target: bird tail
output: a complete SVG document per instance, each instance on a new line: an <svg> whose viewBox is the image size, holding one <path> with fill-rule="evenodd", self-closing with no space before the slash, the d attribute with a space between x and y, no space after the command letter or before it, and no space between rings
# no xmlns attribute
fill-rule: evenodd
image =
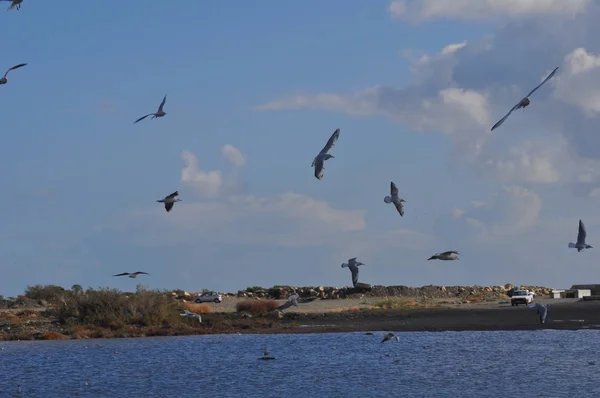
<svg viewBox="0 0 600 398"><path fill-rule="evenodd" d="M386 196L384 199L384 202L388 204L392 202L392 198L390 196Z"/></svg>
<svg viewBox="0 0 600 398"><path fill-rule="evenodd" d="M570 242L568 246L570 248L576 248L576 245L574 243Z"/></svg>

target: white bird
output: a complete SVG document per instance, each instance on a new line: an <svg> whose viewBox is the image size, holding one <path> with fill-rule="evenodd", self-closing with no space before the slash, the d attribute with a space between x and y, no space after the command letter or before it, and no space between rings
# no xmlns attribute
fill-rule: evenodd
<svg viewBox="0 0 600 398"><path fill-rule="evenodd" d="M180 314L180 316L184 317L193 318L197 318L201 324L202 321L201 316L201 315L197 313L189 311L190 310L184 310L184 313Z"/></svg>
<svg viewBox="0 0 600 398"><path fill-rule="evenodd" d="M434 260L436 259L441 260L460 260L458 257L459 252L457 251L448 251L441 253L437 253L429 258L428 260Z"/></svg>
<svg viewBox="0 0 600 398"><path fill-rule="evenodd" d="M167 95L165 95L156 113L150 113L138 119L134 122L134 124L152 115L152 119L162 117L166 115L166 112L162 111L166 101Z"/></svg>
<svg viewBox="0 0 600 398"><path fill-rule="evenodd" d="M10 1L11 3L7 10L11 10L11 9L15 8L18 10L20 10L20 4L24 1L22 0L1 0L4 1Z"/></svg>
<svg viewBox="0 0 600 398"><path fill-rule="evenodd" d="M157 200L157 202L164 203L166 211L170 212L173 207L175 202L181 201L182 200L176 197L180 194L178 194L178 191L175 191L163 199L159 200Z"/></svg>
<svg viewBox="0 0 600 398"><path fill-rule="evenodd" d="M383 342L394 339L397 341L399 341L399 340L398 336L397 336L390 332L390 333L385 334L381 343L385 343Z"/></svg>
<svg viewBox="0 0 600 398"><path fill-rule="evenodd" d="M112 276L124 276L128 275L130 279L131 278L137 278L137 276L141 274L150 275L149 273L138 271L139 272L130 273L126 272L114 275Z"/></svg>
<svg viewBox="0 0 600 398"><path fill-rule="evenodd" d="M577 242L575 244L570 242L568 246L570 248L576 248L578 252L580 252L585 249L594 248L585 242L587 234L586 231L585 227L582 221L580 219L579 221L579 226L577 238Z"/></svg>
<svg viewBox="0 0 600 398"><path fill-rule="evenodd" d="M331 158L335 157L327 152L335 145L335 144L339 137L340 130L338 127L334 132L324 147L320 152L314 159L310 167L315 167L314 174L317 179L321 180L324 174L324 162Z"/></svg>
<svg viewBox="0 0 600 398"><path fill-rule="evenodd" d="M384 198L384 202L388 204L393 202L399 214L402 216L404 215L403 205L402 203L407 201L399 197L398 189L395 183L392 181L390 185L391 192L391 196L387 196Z"/></svg>
<svg viewBox="0 0 600 398"><path fill-rule="evenodd" d="M358 266L362 265L366 265L361 262L356 261L356 257L348 260L348 263L344 263L340 266L343 268L346 267L350 269L352 276L352 281L354 287L358 282L358 277L359 271Z"/></svg>
<svg viewBox="0 0 600 398"><path fill-rule="evenodd" d="M266 349L265 347L263 357L259 358L261 360L274 360L275 358L270 356L270 352L267 347Z"/></svg>
<svg viewBox="0 0 600 398"><path fill-rule="evenodd" d="M6 71L2 78L0 78L0 84L6 84L8 80L7 78L7 74L12 70L20 68L27 65L27 63L20 63L22 64L18 64L11 67Z"/></svg>
<svg viewBox="0 0 600 398"><path fill-rule="evenodd" d="M516 105L501 119L491 128L491 132L492 131L497 128L504 123L505 120L509 117L512 112L520 108L524 108L530 104L530 101L529 97L538 89L550 79L554 76L559 67L556 67L548 76L525 97Z"/></svg>

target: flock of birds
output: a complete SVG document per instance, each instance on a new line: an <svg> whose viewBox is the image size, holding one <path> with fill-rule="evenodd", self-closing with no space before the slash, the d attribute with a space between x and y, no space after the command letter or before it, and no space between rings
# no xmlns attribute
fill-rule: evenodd
<svg viewBox="0 0 600 398"><path fill-rule="evenodd" d="M340 137L340 131L338 127L330 137L326 144L314 158L311 165L314 169L314 175L319 181L324 177L325 165L326 161L335 157L330 152ZM514 111L529 106L531 102L529 97L554 76L559 68L558 65L549 75L514 106L510 109L508 113L492 126L491 131L501 126ZM390 194L384 197L384 203L389 204L393 203L400 216L404 216L404 204L406 200L400 197L398 186L391 180L390 185ZM578 234L576 243L569 243L568 248L576 248L579 252L593 247L586 243L586 231L583 223L580 219ZM366 264L359 262L355 256L340 266L350 269L353 286L358 284L359 266ZM180 201L179 192L176 191L156 201L163 204L167 213L173 209L175 203ZM428 260L439 260L448 261L459 260L459 252L454 250L433 254ZM167 99L166 93L156 112L149 113L135 120L134 125L152 115L152 119L164 117L167 113L163 110ZM24 67L28 63L20 63L9 68L0 80L0 85L8 82L7 76L9 72ZM127 276L132 279L142 274L151 275L145 272L140 271L132 273L126 272L112 276ZM0 0L12 2L7 10L15 9L19 10L23 0Z"/></svg>

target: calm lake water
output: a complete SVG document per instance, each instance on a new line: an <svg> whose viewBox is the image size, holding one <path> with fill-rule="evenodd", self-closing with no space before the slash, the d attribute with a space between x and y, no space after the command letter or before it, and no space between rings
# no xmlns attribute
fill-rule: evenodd
<svg viewBox="0 0 600 398"><path fill-rule="evenodd" d="M600 331L547 331L485 332L399 333L400 342L391 341L381 344L382 331L371 336L360 333L285 335L225 335L101 340L0 342L0 397L216 397L462 397L501 397L516 394L522 397L600 396ZM277 360L260 361L265 346ZM16 393L18 383L22 389L21 395Z"/></svg>

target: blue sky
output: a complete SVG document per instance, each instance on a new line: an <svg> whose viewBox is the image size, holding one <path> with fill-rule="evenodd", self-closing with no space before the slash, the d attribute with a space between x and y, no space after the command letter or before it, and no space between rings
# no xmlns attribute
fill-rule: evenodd
<svg viewBox="0 0 600 398"><path fill-rule="evenodd" d="M137 281L110 277L116 272L145 270L153 276L136 280L152 288L234 291L253 285L350 285L350 274L339 265L355 255L366 264L359 279L371 284L544 284L559 287L595 281L594 249L579 254L566 246L575 239L578 219L583 217L592 246L600 226L596 209L600 195L596 124L600 106L600 45L596 44L600 7L587 0L549 1L536 8L524 0L509 8L500 0L460 0L450 8L445 0L403 1L331 1L312 5L271 0L252 5L247 2L179 2L172 7L161 1L125 2L116 7L97 2L76 2L66 7L26 0L19 11L0 12L2 36L16 38L4 41L0 69L25 61L29 65L9 73L9 82L0 88L4 217L0 227L0 295L15 295L34 283L134 289ZM556 66L562 67L556 77L533 96L531 107L515 113L492 135L488 128ZM310 164L336 127L342 131L322 181L315 180ZM404 218L382 202L393 179L407 202ZM461 250L461 262L426 262L432 253L452 249ZM166 93L165 118L131 124L136 118L155 110ZM182 199L169 214L155 201L178 189Z"/></svg>

